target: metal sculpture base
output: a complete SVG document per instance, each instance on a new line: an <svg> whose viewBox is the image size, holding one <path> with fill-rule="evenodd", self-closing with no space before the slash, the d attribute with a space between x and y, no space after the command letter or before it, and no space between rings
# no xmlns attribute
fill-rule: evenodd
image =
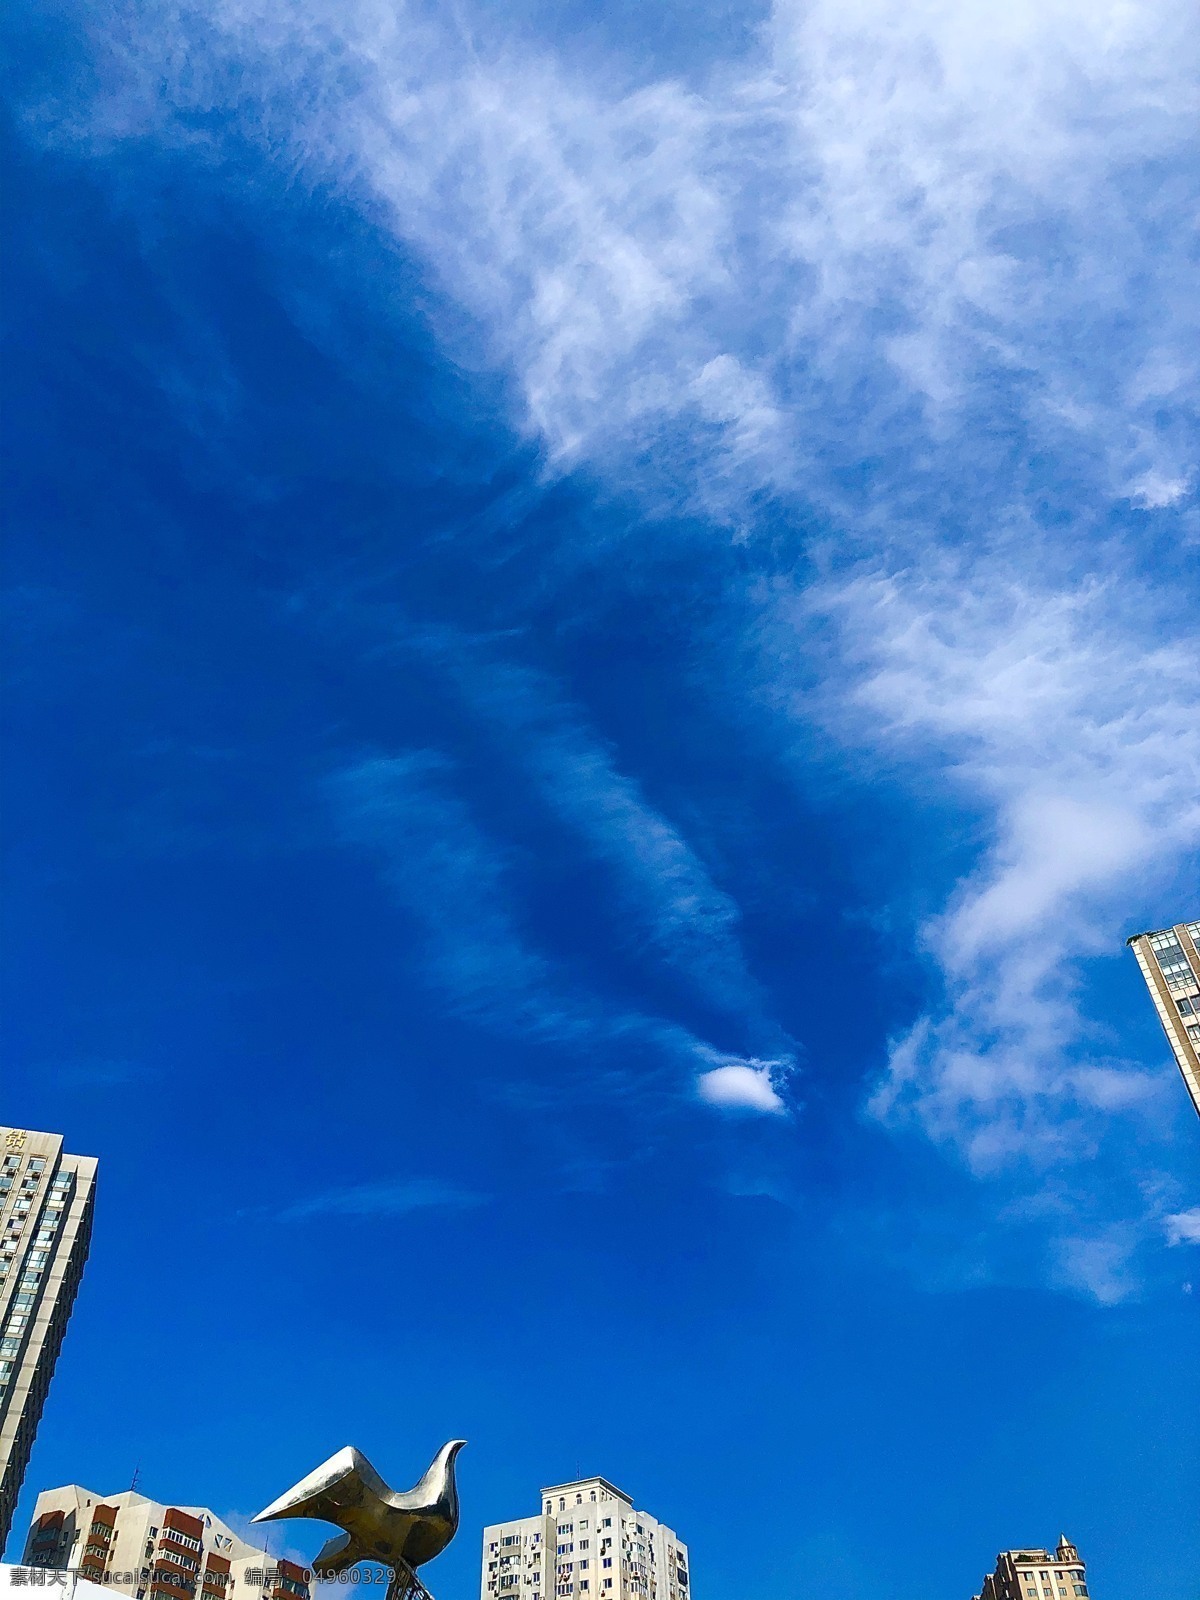
<svg viewBox="0 0 1200 1600"><path fill-rule="evenodd" d="M386 1592L386 1600L433 1600L432 1596L412 1569L403 1560L396 1560L392 1569L393 1574Z"/></svg>

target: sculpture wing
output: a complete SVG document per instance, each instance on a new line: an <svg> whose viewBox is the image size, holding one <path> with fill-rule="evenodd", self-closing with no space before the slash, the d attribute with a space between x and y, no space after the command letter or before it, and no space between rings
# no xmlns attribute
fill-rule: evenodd
<svg viewBox="0 0 1200 1600"><path fill-rule="evenodd" d="M328 1540L311 1563L312 1572L322 1578L331 1578L354 1566L359 1561L367 1559L367 1555L351 1535L343 1533Z"/></svg>
<svg viewBox="0 0 1200 1600"><path fill-rule="evenodd" d="M254 1517L251 1521L262 1522L292 1517L311 1517L347 1527L347 1513L365 1512L370 1519L377 1518L384 1508L382 1499L389 1492L364 1456L349 1446L338 1452Z"/></svg>

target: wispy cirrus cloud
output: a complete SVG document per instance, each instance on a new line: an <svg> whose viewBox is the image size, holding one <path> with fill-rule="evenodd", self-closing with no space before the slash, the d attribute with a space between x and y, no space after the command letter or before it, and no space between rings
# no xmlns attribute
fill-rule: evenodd
<svg viewBox="0 0 1200 1600"><path fill-rule="evenodd" d="M916 1117L935 1137L958 1142L982 1171L1016 1156L1048 1159L1088 1149L1104 1117L1153 1105L1168 1081L1106 1058L1106 1045L1078 1009L1079 970L1085 958L1116 950L1148 882L1165 885L1200 835L1200 665L1182 641L1131 651L1113 588L1096 583L1065 594L1038 594L1010 581L1002 564L988 595L958 583L954 571L900 584L875 576L838 587L833 602L849 614L848 653L859 667L850 704L839 698L833 713L847 735L855 719L866 744L929 754L970 801L988 808L995 820L993 840L943 913L926 924L922 937L945 979L945 1002L898 1041L872 1107L886 1121Z"/></svg>
<svg viewBox="0 0 1200 1600"><path fill-rule="evenodd" d="M393 1179L324 1191L288 1205L278 1213L282 1221L301 1221L321 1216L392 1217L429 1209L466 1210L486 1203L486 1195L436 1179L414 1177Z"/></svg>
<svg viewBox="0 0 1200 1600"><path fill-rule="evenodd" d="M740 1062L671 1018L650 1014L599 989L569 963L542 948L522 913L511 867L512 847L489 833L473 814L456 781L453 763L435 751L411 751L397 756L368 758L338 772L328 786L345 842L366 848L382 860L389 887L421 929L421 952L426 974L466 1017L512 1036L529 1036L587 1052L601 1046L638 1050L674 1070L710 1071ZM615 790L621 801L618 832L625 833L629 795L606 768L600 774L600 791L585 803L592 824ZM554 797L569 789L574 820L589 774L573 769L568 780L555 763ZM629 839L614 840L605 828L599 838L622 859ZM785 1055L774 1066L782 1083L795 1063ZM759 1093L759 1109L775 1111L783 1105L772 1088L767 1105ZM634 808L635 833L649 821L649 814ZM666 824L654 821L655 847L661 847ZM654 903L660 911L664 887L658 886Z"/></svg>
<svg viewBox="0 0 1200 1600"><path fill-rule="evenodd" d="M677 975L705 1005L733 1017L755 1034L758 1047L788 1047L771 1017L767 997L750 970L739 939L740 909L734 897L714 881L713 873L679 827L650 800L639 780L619 768L616 750L591 727L583 708L569 703L548 675L511 661L460 635L418 635L407 643L438 663L445 678L455 683L472 715L487 729L491 743L506 754L518 781L525 783L559 825L575 839L577 850L604 868L620 937L647 961L663 965Z"/></svg>
<svg viewBox="0 0 1200 1600"><path fill-rule="evenodd" d="M1197 318L1191 259L1198 32L1166 2L961 5L779 0L754 50L705 72L630 85L602 63L564 65L550 42L512 48L483 13L464 12L454 30L420 8L218 0L159 13L119 9L91 19L102 85L85 115L28 110L44 136L99 151L145 133L219 157L219 113L305 176L354 198L421 259L446 300L431 312L449 349L514 374L521 426L543 443L550 473L584 461L646 509L706 516L687 558L739 548L731 648L707 659L709 679L767 721L783 769L817 736L920 797L933 780L978 820L978 851L940 910L912 932L935 980L924 1014L902 1032L871 1105L884 1122L918 1126L981 1172L1091 1153L1116 1118L1157 1116L1158 1079L1096 1032L1076 987L1135 916L1168 917L1194 881L1200 688L1195 675ZM428 757L408 757L342 775L345 826L377 841L394 889L427 927L430 966L468 1012L562 1039L646 1025L604 1008L534 945L515 914L498 857ZM607 865L634 938L744 1015L767 1019L735 937L736 910L687 841L545 686L498 666L495 687L472 687L478 706L520 740L542 801ZM1117 1221L1063 1241L1064 1274L1106 1299L1119 1293L1133 1236ZM635 522L603 558L637 567L645 527ZM760 1069L750 1057L708 1068L750 1092ZM426 908L435 881L444 913L435 924Z"/></svg>

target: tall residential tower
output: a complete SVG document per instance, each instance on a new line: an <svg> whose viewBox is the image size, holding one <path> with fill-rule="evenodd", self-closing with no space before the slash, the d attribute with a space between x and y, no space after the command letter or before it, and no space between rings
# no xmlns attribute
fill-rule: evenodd
<svg viewBox="0 0 1200 1600"><path fill-rule="evenodd" d="M687 1550L672 1530L645 1512L635 1510L632 1499L604 1478L596 1477L542 1489L540 1514L484 1528L480 1600L633 1600L689 1600L690 1575Z"/></svg>
<svg viewBox="0 0 1200 1600"><path fill-rule="evenodd" d="M63 1153L61 1136L0 1126L0 1550L7 1538L36 1431L88 1251L97 1160Z"/></svg>
<svg viewBox="0 0 1200 1600"><path fill-rule="evenodd" d="M1195 1109L1200 1115L1200 923L1190 922L1167 929L1138 934L1127 940L1134 952Z"/></svg>

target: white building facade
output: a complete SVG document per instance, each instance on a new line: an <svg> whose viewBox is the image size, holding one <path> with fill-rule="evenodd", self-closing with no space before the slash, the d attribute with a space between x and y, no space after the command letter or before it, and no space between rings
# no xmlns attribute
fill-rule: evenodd
<svg viewBox="0 0 1200 1600"><path fill-rule="evenodd" d="M540 1514L491 1526L484 1529L480 1600L690 1600L690 1568L687 1548L671 1528L635 1507L630 1497L604 1478L596 1477L542 1489Z"/></svg>
<svg viewBox="0 0 1200 1600"><path fill-rule="evenodd" d="M132 1490L105 1497L74 1483L40 1493L25 1546L24 1562L29 1571L47 1574L68 1572L137 1600L310 1600L307 1572L298 1565L245 1542L207 1508L167 1506Z"/></svg>

